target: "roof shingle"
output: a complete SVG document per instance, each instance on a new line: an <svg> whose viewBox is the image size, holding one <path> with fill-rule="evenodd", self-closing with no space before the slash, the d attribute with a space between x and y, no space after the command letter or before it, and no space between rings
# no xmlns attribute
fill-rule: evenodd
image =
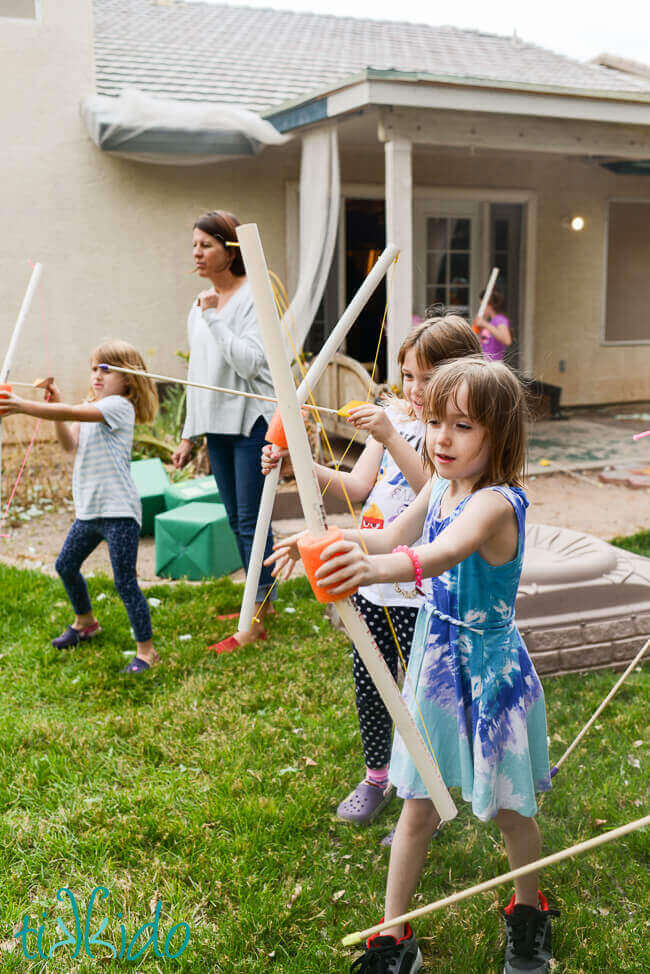
<svg viewBox="0 0 650 974"><path fill-rule="evenodd" d="M650 80L592 64L585 64L514 38L455 28L371 20L235 6L164 0L94 0L97 94L116 95L126 86L134 85L147 92L174 99L224 102L263 112L340 82L369 68L538 86L553 86L610 93L650 93Z"/></svg>

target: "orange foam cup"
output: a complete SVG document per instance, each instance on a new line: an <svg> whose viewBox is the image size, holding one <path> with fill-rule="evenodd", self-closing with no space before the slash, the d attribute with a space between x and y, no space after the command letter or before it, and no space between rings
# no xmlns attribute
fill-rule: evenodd
<svg viewBox="0 0 650 974"><path fill-rule="evenodd" d="M0 398L4 398L5 397L1 395L4 392L12 393L12 385L10 384L0 384Z"/></svg>
<svg viewBox="0 0 650 974"><path fill-rule="evenodd" d="M340 601L350 596L357 590L357 585L341 593L332 594L327 588L322 587L315 578L315 574L318 568L322 566L321 553L328 546L334 542L343 538L342 530L335 526L327 528L327 533L323 536L316 538L308 534L305 535L298 540L297 545L308 578L317 601L321 603L328 603Z"/></svg>
<svg viewBox="0 0 650 974"><path fill-rule="evenodd" d="M287 449L288 447L286 436L279 409L276 409L269 423L265 437L266 441L276 446L281 449Z"/></svg>

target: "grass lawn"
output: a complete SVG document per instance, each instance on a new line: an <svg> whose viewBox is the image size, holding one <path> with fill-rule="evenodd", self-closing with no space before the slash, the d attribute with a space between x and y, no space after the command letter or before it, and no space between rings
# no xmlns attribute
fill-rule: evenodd
<svg viewBox="0 0 650 974"><path fill-rule="evenodd" d="M637 554L650 558L650 531L646 530L626 537L616 537L612 539L611 543L617 546Z"/></svg>
<svg viewBox="0 0 650 974"><path fill-rule="evenodd" d="M222 658L205 654L205 643L228 633L230 622L212 623L213 615L237 610L241 591L227 581L147 590L162 603L152 612L163 665L142 679L125 681L116 674L133 647L123 608L107 578L92 578L89 583L104 633L76 651L55 653L48 642L71 617L60 584L41 575L0 566L1 606L0 688L2 848L0 883L0 950L2 971L88 972L102 970L332 974L346 971L356 953L339 947L342 935L376 922L381 913L388 852L378 844L399 811L395 801L382 821L362 831L335 821L333 809L362 771L348 642L327 624L303 579L283 585L269 641ZM587 974L650 971L650 882L648 870L650 834L645 831L547 871L542 886L562 915L554 924L558 972ZM643 815L648 809L648 708L650 672L635 672L559 775L539 814L547 854ZM505 887L418 922L427 972L495 974L503 969L500 909L511 895ZM496 828L479 824L462 804L460 813L433 844L416 906L508 870ZM552 758L558 757L615 681L613 672L546 680ZM122 925L127 944L141 925L159 915L159 947L175 923L191 925L190 942L177 960L154 956L152 946L137 961L112 961L109 946L90 947L97 959L86 958L82 937L89 897L99 885L110 891L107 900L96 901L89 927L92 935L107 918L101 939L121 950ZM73 909L63 887L73 891L80 915L81 947L61 946L52 959L27 961L11 933L27 913L45 952L62 936L57 917L75 938ZM179 928L168 945L169 954L181 948L185 929ZM36 954L37 935L28 934L27 949Z"/></svg>

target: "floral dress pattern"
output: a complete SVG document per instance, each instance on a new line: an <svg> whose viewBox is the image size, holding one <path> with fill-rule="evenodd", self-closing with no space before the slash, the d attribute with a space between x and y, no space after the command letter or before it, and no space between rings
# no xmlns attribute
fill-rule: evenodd
<svg viewBox="0 0 650 974"><path fill-rule="evenodd" d="M535 793L551 788L543 689L514 621L514 604L522 568L527 500L522 489L506 486L483 488L500 492L512 505L517 518L519 537L517 556L503 566L491 566L476 552L432 581L425 606L420 609L403 693L418 727L432 747L446 786L460 786L464 800L472 803L473 813L484 822L494 817L500 809L510 809L530 817L537 812ZM402 798L428 798L424 784L396 732L390 766L390 778ZM440 477L433 482L422 542L431 543L461 513L471 496L464 498L450 515L442 519L439 506L449 483Z"/></svg>

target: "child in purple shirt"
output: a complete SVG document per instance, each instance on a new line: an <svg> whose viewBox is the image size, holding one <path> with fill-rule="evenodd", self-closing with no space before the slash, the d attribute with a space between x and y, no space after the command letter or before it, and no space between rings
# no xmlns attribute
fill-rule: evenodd
<svg viewBox="0 0 650 974"><path fill-rule="evenodd" d="M512 342L509 319L503 313L505 305L503 293L494 289L485 312L485 317L476 317L473 324L476 331L480 328L479 335L483 353L485 358L491 360L503 360L506 347L510 346Z"/></svg>

